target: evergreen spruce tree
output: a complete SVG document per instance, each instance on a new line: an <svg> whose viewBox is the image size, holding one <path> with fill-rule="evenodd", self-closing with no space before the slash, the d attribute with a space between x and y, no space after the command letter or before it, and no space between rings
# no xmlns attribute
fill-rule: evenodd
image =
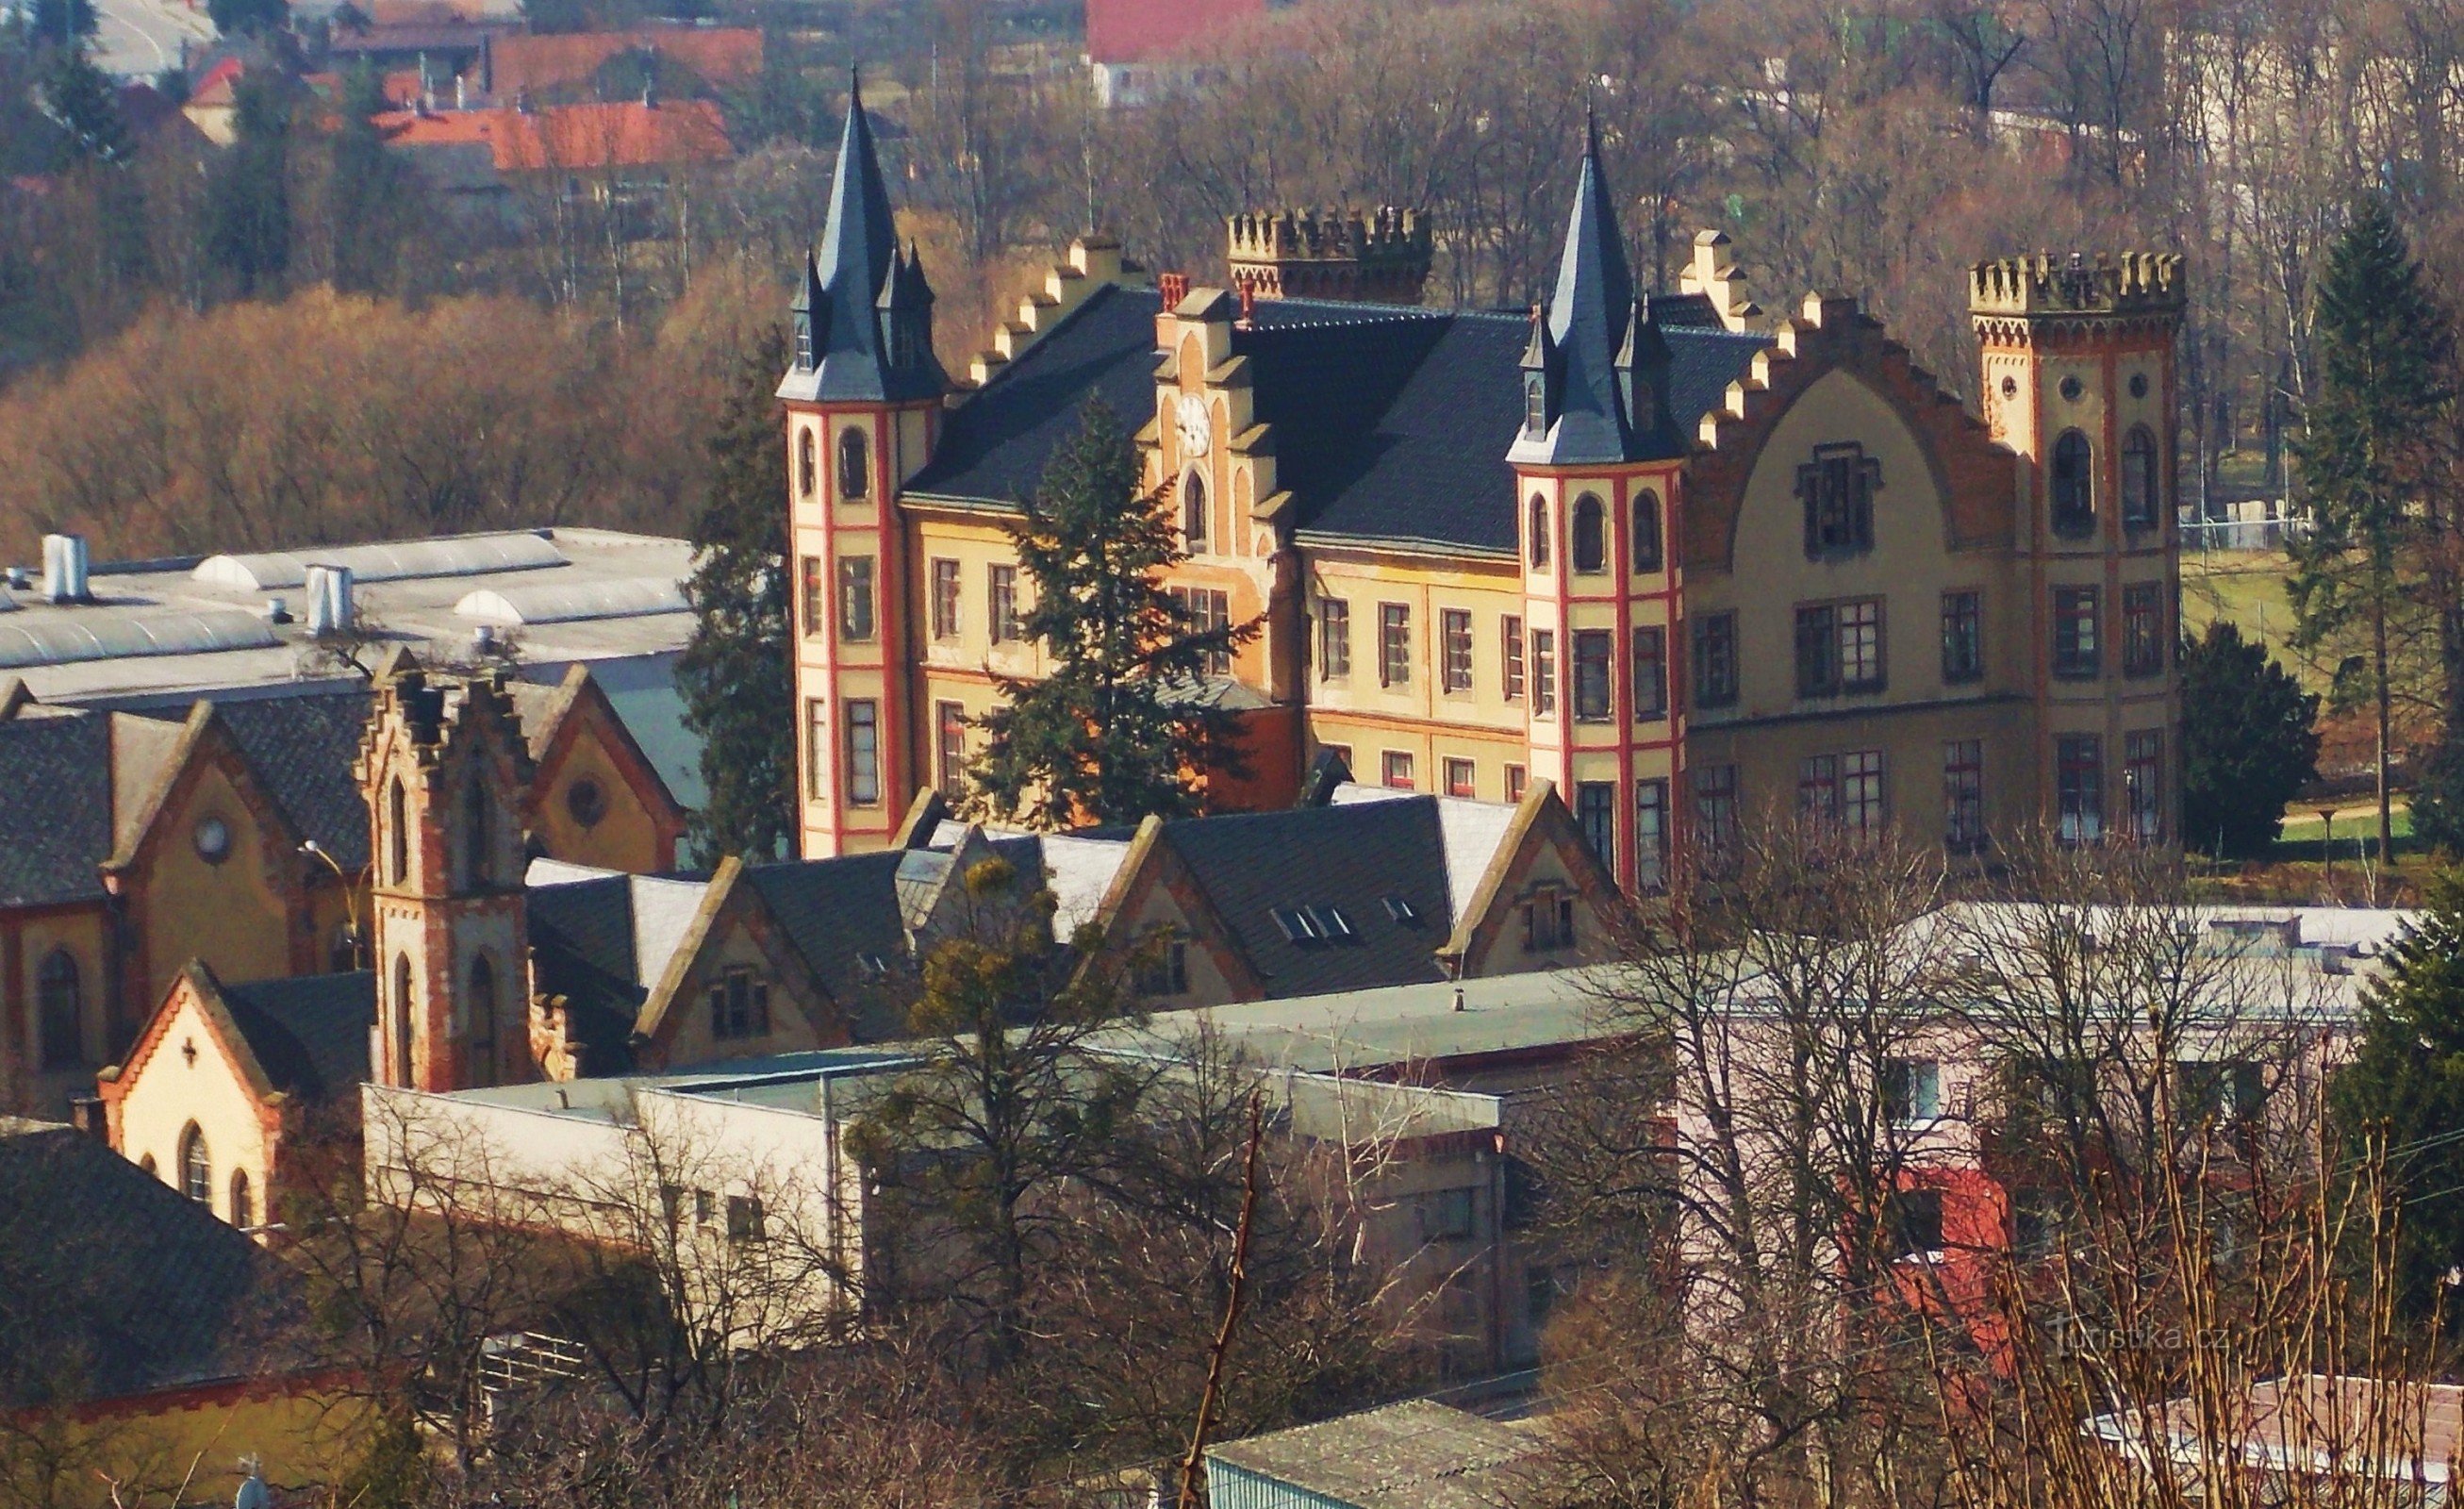
<svg viewBox="0 0 2464 1509"><path fill-rule="evenodd" d="M2186 844L2224 855L2246 856L2262 854L2279 835L2284 807L2315 774L2320 739L2314 725L2319 699L2269 657L2263 645L2244 640L2235 625L2216 622L2201 639L2186 641L2182 648L2183 836Z"/></svg>
<svg viewBox="0 0 2464 1509"><path fill-rule="evenodd" d="M2350 1161L2364 1157L2367 1139L2381 1140L2394 1190L2404 1199L2398 1263L2401 1299L2415 1318L2426 1318L2435 1308L2443 1276L2464 1259L2464 1202L2455 1198L2464 1177L2464 877L2451 870L2431 880L2420 918L2389 951L2385 969L2365 993L2361 1030L2352 1059L2330 1080L2333 1104ZM2450 1302L2449 1324L2464 1319Z"/></svg>
<svg viewBox="0 0 2464 1509"><path fill-rule="evenodd" d="M127 127L109 78L94 64L82 47L64 47L53 50L44 67L40 88L47 110L85 155L103 164L118 164L127 159L130 149Z"/></svg>
<svg viewBox="0 0 2464 1509"><path fill-rule="evenodd" d="M1199 809L1201 771L1238 769L1231 717L1201 694L1209 660L1254 636L1255 622L1205 630L1161 583L1161 573L1185 559L1167 492L1141 491L1139 450L1116 414L1090 399L1077 432L1058 447L1010 535L1034 596L1022 623L1023 636L1043 647L1051 674L1040 679L1000 678L1005 702L980 719L990 743L974 775L980 802L1001 818L1055 828L1193 814Z"/></svg>
<svg viewBox="0 0 2464 1509"><path fill-rule="evenodd" d="M389 291L404 232L405 210L413 186L406 166L387 146L372 117L386 109L380 73L364 62L344 78L341 117L330 142L329 203L333 285L341 292L379 293Z"/></svg>
<svg viewBox="0 0 2464 1509"><path fill-rule="evenodd" d="M785 455L775 385L790 360L784 330L774 325L747 359L709 445L713 465L709 488L692 529L696 564L686 591L698 621L677 669L686 726L704 741L699 761L707 796L691 823L696 855L708 865L730 854L760 861L790 852L795 830L795 732L787 537Z"/></svg>
<svg viewBox="0 0 2464 1509"><path fill-rule="evenodd" d="M234 93L234 144L212 165L207 207L206 241L209 259L229 276L240 296L277 292L290 261L291 236L290 186L291 103L284 81L266 69L244 74Z"/></svg>
<svg viewBox="0 0 2464 1509"><path fill-rule="evenodd" d="M2288 544L2294 566L2288 585L2297 622L2296 647L2314 650L2350 633L2362 636L2366 695L2376 714L2380 854L2391 854L2392 827L2388 788L2396 643L2415 614L2438 422L2450 401L2449 366L2453 344L2448 315L2428 286L2385 197L2373 194L2358 201L2347 228L2330 252L2319 285L2316 319L2320 387L2298 455L2313 527Z"/></svg>

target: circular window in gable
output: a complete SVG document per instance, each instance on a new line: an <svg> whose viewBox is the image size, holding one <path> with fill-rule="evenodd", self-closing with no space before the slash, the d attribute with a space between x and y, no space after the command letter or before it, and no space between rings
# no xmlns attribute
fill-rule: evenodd
<svg viewBox="0 0 2464 1509"><path fill-rule="evenodd" d="M2015 397L2018 391L2018 385L2014 376L2005 375L2002 379L2000 387L2001 393L2006 399Z"/></svg>
<svg viewBox="0 0 2464 1509"><path fill-rule="evenodd" d="M565 805L569 814L575 822L585 829L593 827L606 815L607 806L604 791L596 781L586 777L576 781L568 788L565 796Z"/></svg>
<svg viewBox="0 0 2464 1509"><path fill-rule="evenodd" d="M2082 395L2083 386L2078 376L2066 376L2061 380L2059 390L2065 401L2078 402Z"/></svg>
<svg viewBox="0 0 2464 1509"><path fill-rule="evenodd" d="M226 822L217 816L208 816L197 821L192 833L192 840L198 855L210 865L220 865L229 857L231 847L231 833Z"/></svg>
<svg viewBox="0 0 2464 1509"><path fill-rule="evenodd" d="M2145 398L2149 386L2147 376L2144 373L2134 373L2129 380L2128 388L2132 398Z"/></svg>

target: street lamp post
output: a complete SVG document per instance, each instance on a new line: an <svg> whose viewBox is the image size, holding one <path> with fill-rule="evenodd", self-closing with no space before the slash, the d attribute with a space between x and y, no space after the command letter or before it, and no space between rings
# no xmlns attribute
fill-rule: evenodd
<svg viewBox="0 0 2464 1509"><path fill-rule="evenodd" d="M364 967L364 939L360 926L357 909L356 881L340 864L338 860L315 839L311 838L299 845L299 853L319 860L335 875L341 888L346 909L346 925L345 940L350 949L351 962L356 966Z"/></svg>

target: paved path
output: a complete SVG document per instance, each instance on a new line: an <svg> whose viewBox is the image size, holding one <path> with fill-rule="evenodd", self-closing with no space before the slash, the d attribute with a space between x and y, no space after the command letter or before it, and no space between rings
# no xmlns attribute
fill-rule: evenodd
<svg viewBox="0 0 2464 1509"><path fill-rule="evenodd" d="M200 45L211 41L216 33L201 8L193 12L178 0L95 0L100 25L93 42L93 57L98 66L109 74L148 78L180 65L182 39Z"/></svg>

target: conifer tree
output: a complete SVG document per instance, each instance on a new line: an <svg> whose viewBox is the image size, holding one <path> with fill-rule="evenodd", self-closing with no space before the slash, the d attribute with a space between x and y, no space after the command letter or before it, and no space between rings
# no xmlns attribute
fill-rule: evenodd
<svg viewBox="0 0 2464 1509"><path fill-rule="evenodd" d="M980 719L990 744L974 776L980 801L999 818L1055 828L1193 814L1199 806L1201 771L1239 769L1231 717L1203 694L1209 660L1255 635L1255 622L1206 629L1162 586L1161 573L1185 559L1167 490L1141 490L1139 450L1118 417L1097 400L1089 402L1077 432L1058 447L1010 535L1034 600L1022 618L1023 636L1043 648L1051 673L1041 679L999 678L1005 702Z"/></svg>
<svg viewBox="0 0 2464 1509"><path fill-rule="evenodd" d="M2183 834L2186 844L2232 855L2260 854L2279 835L2284 807L2315 774L2320 739L2313 725L2319 700L2271 659L2262 644L2245 641L2234 624L2215 623L2201 639L2185 641L2181 652L2183 723Z"/></svg>
<svg viewBox="0 0 2464 1509"><path fill-rule="evenodd" d="M292 103L285 82L266 69L244 74L234 92L234 144L214 163L210 180L206 237L209 258L231 276L240 296L277 292L289 266L291 247L290 171Z"/></svg>
<svg viewBox="0 0 2464 1509"><path fill-rule="evenodd" d="M2329 254L2318 293L2316 322L2321 382L2299 453L2312 529L2288 544L2294 566L2288 585L2297 622L2294 644L2312 650L2352 632L2365 636L2364 673L2377 725L2377 778L2381 855L2391 853L2392 826L2388 787L2395 644L2415 603L2436 422L2452 398L2448 366L2453 344L2448 315L2428 286L2385 197L2373 193L2357 202L2350 223Z"/></svg>
<svg viewBox="0 0 2464 1509"><path fill-rule="evenodd" d="M713 465L709 487L691 532L696 563L686 592L698 620L676 671L687 727L703 741L699 762L707 795L692 820L691 837L702 863L732 854L760 861L781 855L795 833L795 754L786 518L787 476L775 384L789 361L785 333L774 325L747 357L709 445Z"/></svg>
<svg viewBox="0 0 2464 1509"><path fill-rule="evenodd" d="M41 89L46 108L85 155L109 165L125 161L130 151L127 127L109 78L96 66L82 47L72 46L54 49L43 71Z"/></svg>
<svg viewBox="0 0 2464 1509"><path fill-rule="evenodd" d="M2464 1202L2455 1198L2464 1179L2464 876L2450 870L2431 880L2419 917L2389 951L2384 969L2365 990L2360 1032L2352 1058L2329 1082L2341 1131L2353 1143L2382 1139L2391 1181L2404 1201L2399 1254L2401 1294L2415 1317L2427 1317L2434 1307L2443 1276L2464 1258ZM2348 1158L2364 1157L2363 1146L2347 1146ZM2451 1300L2450 1324L2460 1319Z"/></svg>

